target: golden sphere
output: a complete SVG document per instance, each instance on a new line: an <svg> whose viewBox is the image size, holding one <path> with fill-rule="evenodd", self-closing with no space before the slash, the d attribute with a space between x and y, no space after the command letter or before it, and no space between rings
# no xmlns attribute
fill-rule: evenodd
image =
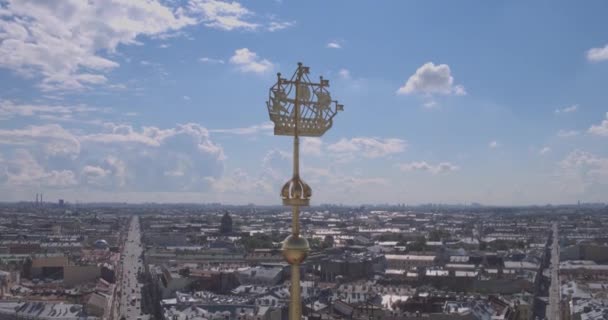
<svg viewBox="0 0 608 320"><path fill-rule="evenodd" d="M308 241L302 237L298 237L291 235L284 240L282 248L282 252L285 259L289 264L298 264L305 260L307 256L309 250L309 246Z"/></svg>

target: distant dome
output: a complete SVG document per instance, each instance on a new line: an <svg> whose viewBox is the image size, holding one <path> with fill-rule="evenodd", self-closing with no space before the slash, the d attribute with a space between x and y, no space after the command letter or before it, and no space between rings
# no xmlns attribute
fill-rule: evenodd
<svg viewBox="0 0 608 320"><path fill-rule="evenodd" d="M107 241L102 239L94 241L94 245L95 247L101 249L105 249L109 247L109 245Z"/></svg>

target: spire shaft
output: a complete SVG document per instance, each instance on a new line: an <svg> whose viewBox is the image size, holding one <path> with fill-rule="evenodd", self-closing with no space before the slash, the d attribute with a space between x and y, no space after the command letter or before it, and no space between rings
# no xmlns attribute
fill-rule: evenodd
<svg viewBox="0 0 608 320"><path fill-rule="evenodd" d="M301 306L302 302L301 297L300 268L310 249L308 241L300 235L300 224L299 219L301 206L308 206L313 191L300 177L299 148L299 136L322 136L332 125L332 121L337 112L342 110L342 106L331 100L328 89L329 82L321 77L318 83L313 82L308 78L309 68L298 62L298 68L290 79L282 79L280 73L277 74L277 82L270 90L270 98L267 103L270 118L274 123L274 135L284 135L293 136L293 176L281 189L283 204L292 207L292 233L283 241L282 250L284 258L291 266L291 279L289 313L289 320L301 320L302 314ZM336 104L332 109L331 103Z"/></svg>

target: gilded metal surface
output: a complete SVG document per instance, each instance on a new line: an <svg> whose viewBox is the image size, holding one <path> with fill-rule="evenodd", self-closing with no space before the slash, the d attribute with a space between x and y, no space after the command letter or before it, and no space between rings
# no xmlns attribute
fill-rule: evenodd
<svg viewBox="0 0 608 320"><path fill-rule="evenodd" d="M333 124L333 119L338 111L343 111L343 106L332 100L328 89L329 81L321 77L317 83L311 81L308 76L310 69L298 62L298 68L290 79L281 78L281 73L277 75L277 83L271 87L267 106L270 118L274 125L274 135L285 135L294 137L293 148L293 177L282 187L281 196L284 205L292 206L292 234L283 241L282 252L285 259L291 266L291 279L289 313L289 320L301 320L300 269L300 265L305 259L310 249L307 240L300 236L299 211L301 206L308 206L313 190L299 176L299 136L322 136Z"/></svg>
<svg viewBox="0 0 608 320"><path fill-rule="evenodd" d="M308 242L305 238L297 236L291 235L284 240L282 248L282 252L285 259L288 263L294 265L294 264L298 265L304 261L309 251L309 246Z"/></svg>
<svg viewBox="0 0 608 320"><path fill-rule="evenodd" d="M310 186L301 180L299 176L295 176L283 186L281 192L281 196L283 200L283 204L286 205L308 206L312 193Z"/></svg>
<svg viewBox="0 0 608 320"><path fill-rule="evenodd" d="M329 87L329 81L320 77L319 82L312 82L308 76L309 68L299 64L297 69L290 79L282 78L280 72L277 76L277 83L271 87L267 106L270 118L275 125L274 130L275 135L285 135L292 136L296 135L296 118L297 120L297 135L302 136L321 136L333 125L333 119L338 111L343 111L343 106L336 101L331 99L331 96L327 88Z"/></svg>
<svg viewBox="0 0 608 320"><path fill-rule="evenodd" d="M292 264L291 267L291 282L292 284L290 288L290 293L289 316L289 320L301 320L301 309L302 303L301 299L300 278L300 264Z"/></svg>

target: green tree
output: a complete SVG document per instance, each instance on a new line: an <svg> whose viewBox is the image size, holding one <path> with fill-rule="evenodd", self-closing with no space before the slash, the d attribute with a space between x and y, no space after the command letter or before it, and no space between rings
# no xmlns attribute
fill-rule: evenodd
<svg viewBox="0 0 608 320"><path fill-rule="evenodd" d="M480 242L479 245L479 250L485 251L487 248L487 243L485 242Z"/></svg>
<svg viewBox="0 0 608 320"><path fill-rule="evenodd" d="M450 233L448 231L439 229L434 229L436 230L432 230L429 234L429 241L440 241L449 237L450 235Z"/></svg>
<svg viewBox="0 0 608 320"><path fill-rule="evenodd" d="M252 251L256 249L269 248L273 248L273 239L269 235L260 233L262 234L255 234L252 236L243 236L240 241L240 244L248 251Z"/></svg>
<svg viewBox="0 0 608 320"><path fill-rule="evenodd" d="M331 235L326 235L323 242L322 246L325 248L330 248L334 246L334 237Z"/></svg>
<svg viewBox="0 0 608 320"><path fill-rule="evenodd" d="M423 237L418 237L417 239L407 244L407 250L410 251L422 251L426 250L426 239Z"/></svg>

